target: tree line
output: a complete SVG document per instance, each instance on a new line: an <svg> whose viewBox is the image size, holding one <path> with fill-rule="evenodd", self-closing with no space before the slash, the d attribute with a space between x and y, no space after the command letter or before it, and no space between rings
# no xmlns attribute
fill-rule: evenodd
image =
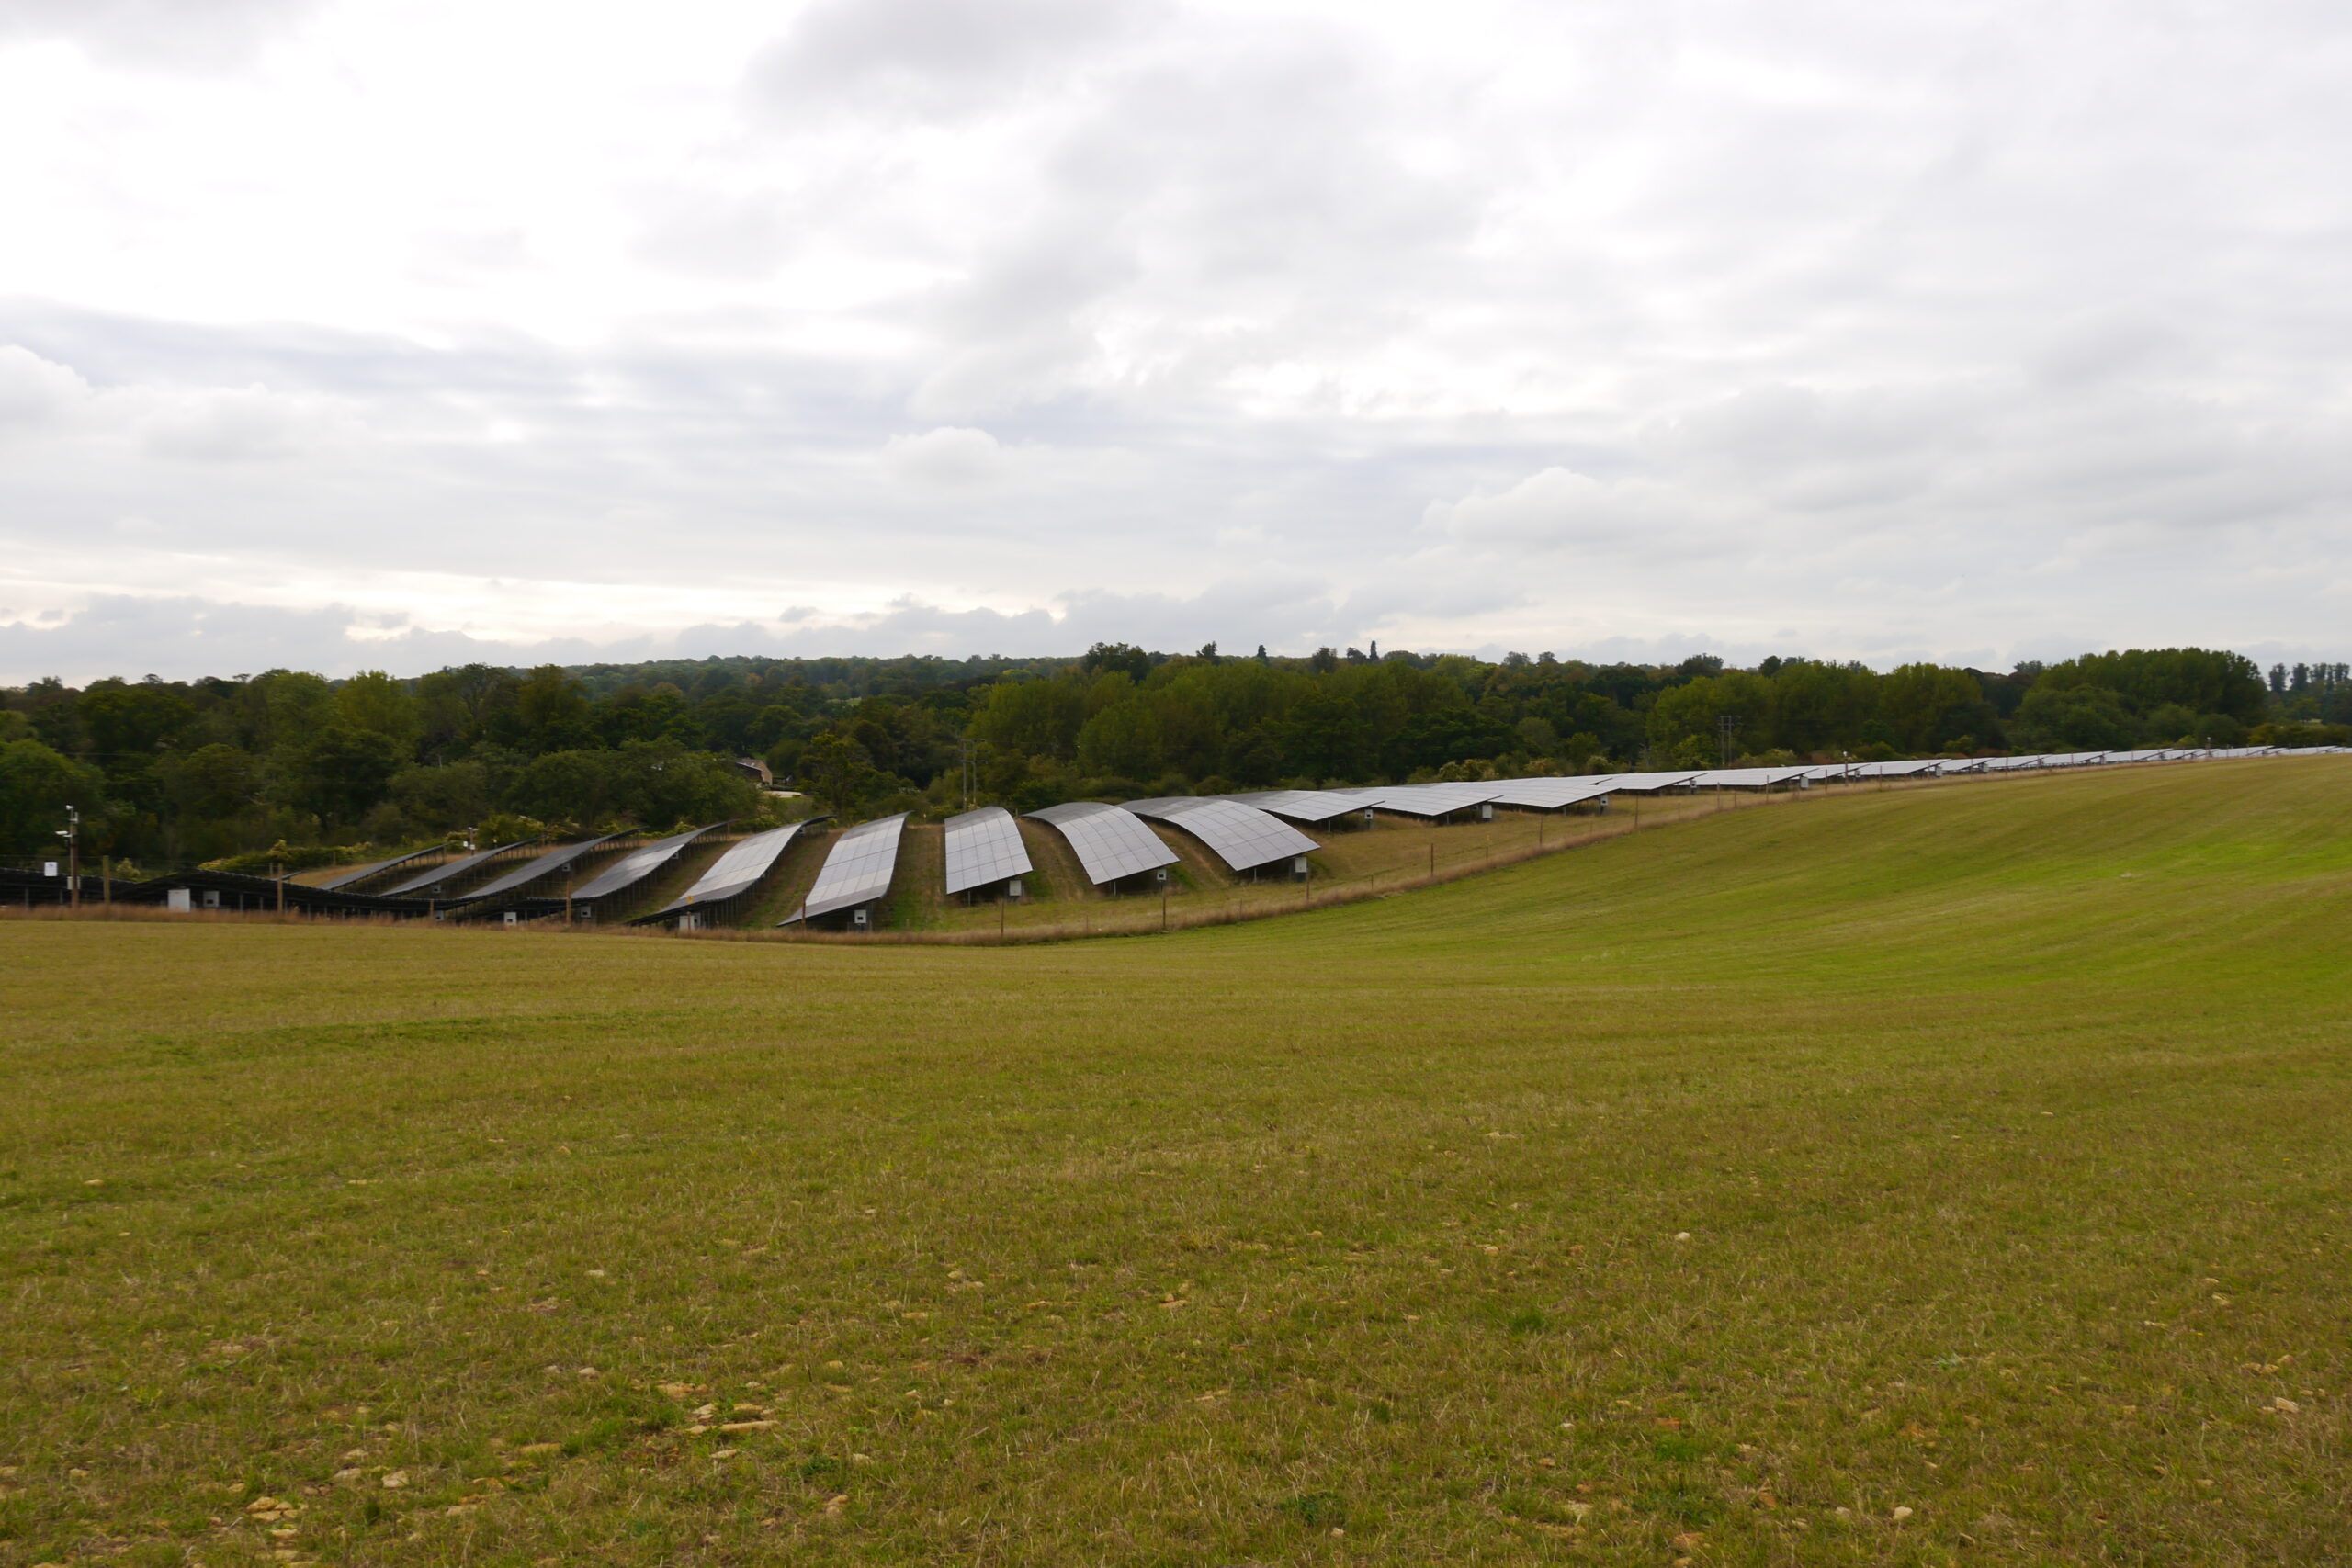
<svg viewBox="0 0 2352 1568"><path fill-rule="evenodd" d="M410 845L463 833L485 836L776 818L800 811L948 813L971 801L1027 809L1069 799L1818 760L2352 739L2352 683L2343 664L2263 671L2239 654L2192 648L2112 652L1996 672L1919 662L1882 673L1860 664L1773 658L1744 670L1703 655L1669 666L1604 664L1512 653L1500 660L1324 649L1306 658L1152 651L1102 643L1076 659L717 659L512 670L475 664L404 680L372 671L337 682L292 670L186 682L101 680L76 689L53 679L0 691L0 852L22 858L51 845L69 804L82 812L86 850L155 866ZM755 774L762 764L797 801L768 793Z"/></svg>

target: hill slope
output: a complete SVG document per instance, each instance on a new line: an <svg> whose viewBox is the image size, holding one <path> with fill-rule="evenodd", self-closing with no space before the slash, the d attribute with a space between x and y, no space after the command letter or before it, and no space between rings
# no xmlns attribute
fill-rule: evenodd
<svg viewBox="0 0 2352 1568"><path fill-rule="evenodd" d="M1367 906L1177 936L1022 950L856 949L254 924L5 923L0 1258L6 1258L0 1562L36 1562L111 1541L157 1562L278 1550L346 1562L1300 1561L2315 1562L2344 1554L2352 1242L2352 765L2312 758L1976 783L1738 811ZM256 1523L260 1495L302 1511Z"/></svg>

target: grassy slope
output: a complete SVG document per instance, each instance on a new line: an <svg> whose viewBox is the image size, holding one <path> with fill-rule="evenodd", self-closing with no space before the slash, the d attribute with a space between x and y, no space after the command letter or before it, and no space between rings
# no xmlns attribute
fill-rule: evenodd
<svg viewBox="0 0 2352 1568"><path fill-rule="evenodd" d="M108 1540L156 1563L287 1550L333 1562L2324 1562L2351 1551L2346 1174L2352 1164L2352 764L2317 758L2003 781L1733 812L1366 906L1169 937L1012 950L819 948L445 930L13 921L1 925L0 1166L2 1563L51 1561ZM735 1435L665 1426L707 1399L776 1426ZM240 1512L257 1491L300 1504L280 1540Z"/></svg>

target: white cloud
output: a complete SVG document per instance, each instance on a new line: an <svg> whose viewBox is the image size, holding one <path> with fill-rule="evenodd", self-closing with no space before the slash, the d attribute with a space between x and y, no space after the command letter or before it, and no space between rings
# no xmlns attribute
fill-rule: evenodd
<svg viewBox="0 0 2352 1568"><path fill-rule="evenodd" d="M883 460L889 467L912 479L935 485L956 486L984 482L1000 476L1006 467L1006 455L1001 444L986 431L973 428L943 426L914 435L894 435L884 445Z"/></svg>
<svg viewBox="0 0 2352 1568"><path fill-rule="evenodd" d="M0 344L0 439L14 430L26 430L59 420L81 406L90 394L86 383L68 367L54 364L17 344Z"/></svg>
<svg viewBox="0 0 2352 1568"><path fill-rule="evenodd" d="M319 0L8 0L0 6L0 38L66 40L106 61L150 68L216 70L244 64L266 43L294 29Z"/></svg>

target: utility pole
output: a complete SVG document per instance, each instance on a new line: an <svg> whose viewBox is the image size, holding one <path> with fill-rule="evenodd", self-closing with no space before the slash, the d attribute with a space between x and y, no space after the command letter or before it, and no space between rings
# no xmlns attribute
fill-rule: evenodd
<svg viewBox="0 0 2352 1568"><path fill-rule="evenodd" d="M69 804L66 808L68 816L68 827L58 834L68 840L67 870L67 901L72 908L78 911L81 903L78 871L78 836L79 808Z"/></svg>

